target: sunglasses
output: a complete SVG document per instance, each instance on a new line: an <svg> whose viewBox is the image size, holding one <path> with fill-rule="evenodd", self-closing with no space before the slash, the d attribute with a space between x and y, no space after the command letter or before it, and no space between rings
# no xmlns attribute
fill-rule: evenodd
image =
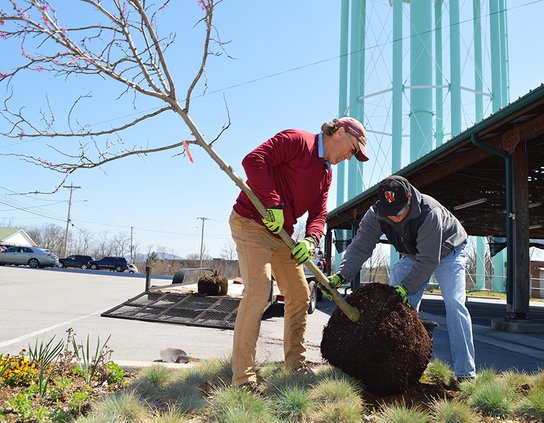
<svg viewBox="0 0 544 423"><path fill-rule="evenodd" d="M355 155L359 150L358 145L353 143L352 138L346 133L344 133L344 135L348 140L348 141L352 148L351 153L353 155Z"/></svg>

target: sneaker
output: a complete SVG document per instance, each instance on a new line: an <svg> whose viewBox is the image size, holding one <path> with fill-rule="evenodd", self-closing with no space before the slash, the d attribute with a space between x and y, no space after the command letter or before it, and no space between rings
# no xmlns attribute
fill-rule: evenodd
<svg viewBox="0 0 544 423"><path fill-rule="evenodd" d="M309 366L308 368L307 364L303 364L303 365L295 369L291 370L294 373L308 376L312 376L316 374L314 372Z"/></svg>
<svg viewBox="0 0 544 423"><path fill-rule="evenodd" d="M460 376L456 377L457 382L460 383L468 381L474 381L476 378L476 376Z"/></svg>
<svg viewBox="0 0 544 423"><path fill-rule="evenodd" d="M259 394L262 392L261 391L258 386L257 382L253 381L249 381L237 386L241 389L246 390L253 393Z"/></svg>

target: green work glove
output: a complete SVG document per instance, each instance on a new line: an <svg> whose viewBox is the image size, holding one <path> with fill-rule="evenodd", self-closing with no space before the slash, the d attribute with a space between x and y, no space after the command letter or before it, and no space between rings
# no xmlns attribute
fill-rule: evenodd
<svg viewBox="0 0 544 423"><path fill-rule="evenodd" d="M265 225L272 233L277 234L282 230L284 222L284 216L282 208L282 205L278 205L270 208L266 210L266 216L262 220Z"/></svg>
<svg viewBox="0 0 544 423"><path fill-rule="evenodd" d="M408 292L406 288L402 285L397 285L399 286L394 286L394 288L398 295L400 296L403 303L408 306L411 307L411 305L408 300L407 296Z"/></svg>
<svg viewBox="0 0 544 423"><path fill-rule="evenodd" d="M343 285L345 281L345 279L341 274L337 273L329 277L329 286L332 288L336 289ZM331 294L325 289L318 285L323 293L328 299L333 300L333 298Z"/></svg>
<svg viewBox="0 0 544 423"><path fill-rule="evenodd" d="M312 237L307 237L298 242L292 250L291 255L297 264L303 264L308 262L313 256L316 247L314 241Z"/></svg>

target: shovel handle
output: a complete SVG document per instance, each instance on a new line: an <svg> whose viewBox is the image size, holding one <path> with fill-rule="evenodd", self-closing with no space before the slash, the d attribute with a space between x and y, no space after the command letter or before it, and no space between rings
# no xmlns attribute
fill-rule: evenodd
<svg viewBox="0 0 544 423"><path fill-rule="evenodd" d="M196 125L186 111L182 109L176 104L173 108L183 119L195 137L196 143L206 151L209 155L240 189L244 191L261 215L265 217L266 213L266 209L260 200L242 178L239 177L234 171L215 151L206 141ZM313 273L317 281L322 288L331 294L332 298L338 306L346 315L351 321L355 322L359 320L360 313L358 309L348 304L336 289L330 287L327 278L315 264L311 260L304 265ZM294 240L282 229L279 235L290 249L294 248L295 244Z"/></svg>

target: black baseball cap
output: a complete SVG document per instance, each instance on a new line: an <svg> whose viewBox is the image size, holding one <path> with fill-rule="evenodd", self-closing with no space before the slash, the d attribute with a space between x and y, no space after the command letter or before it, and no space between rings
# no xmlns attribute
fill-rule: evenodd
<svg viewBox="0 0 544 423"><path fill-rule="evenodd" d="M378 197L379 201L378 214L382 217L395 216L406 206L411 190L411 185L403 176L393 175L381 181L378 190Z"/></svg>

